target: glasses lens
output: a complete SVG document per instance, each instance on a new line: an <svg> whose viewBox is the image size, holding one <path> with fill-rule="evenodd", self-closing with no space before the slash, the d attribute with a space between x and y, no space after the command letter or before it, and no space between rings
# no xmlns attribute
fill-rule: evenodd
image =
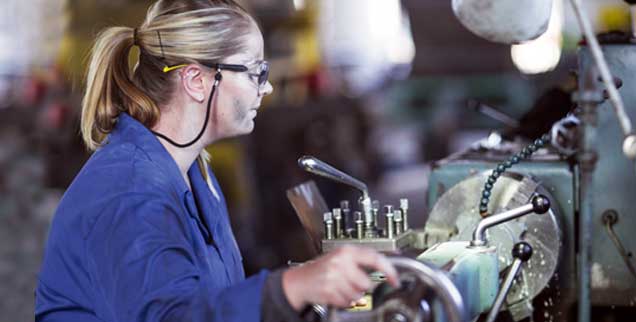
<svg viewBox="0 0 636 322"><path fill-rule="evenodd" d="M261 63L260 68L260 72L258 77L258 81L259 85L263 85L267 82L269 73L269 66L268 62L265 61Z"/></svg>

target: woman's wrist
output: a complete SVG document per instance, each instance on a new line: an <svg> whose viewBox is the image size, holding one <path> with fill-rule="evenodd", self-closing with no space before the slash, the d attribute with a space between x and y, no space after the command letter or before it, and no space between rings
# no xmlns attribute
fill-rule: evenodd
<svg viewBox="0 0 636 322"><path fill-rule="evenodd" d="M302 283L300 276L301 276L300 267L295 267L285 270L282 274L282 284L283 292L287 299L289 303L296 311L300 312L304 307L307 303L303 297L303 292L299 287Z"/></svg>

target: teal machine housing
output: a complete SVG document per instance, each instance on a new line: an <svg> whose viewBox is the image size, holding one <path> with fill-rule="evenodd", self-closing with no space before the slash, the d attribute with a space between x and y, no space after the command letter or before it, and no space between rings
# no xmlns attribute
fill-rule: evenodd
<svg viewBox="0 0 636 322"><path fill-rule="evenodd" d="M596 161L591 171L590 193L582 194L581 183L581 161L576 155L568 158L554 149L549 149L538 155L516 165L508 170L532 178L551 195L552 206L556 213L561 234L558 252L559 260L556 272L534 303L534 310L540 312L539 316L552 316L554 320L575 321L574 306L580 301L583 290L579 282L582 274L589 279L589 302L594 307L624 306L633 308L636 303L636 276L633 272L636 247L636 238L632 232L636 226L636 169L633 161L628 159L622 151L624 137L610 102L606 100L596 106L596 123L591 125L593 129L586 139L595 142ZM429 180L428 203L432 208L449 189L478 174L491 170L516 151L504 151L496 149L474 148L434 163ZM602 48L613 76L619 78L623 84L619 91L624 101L629 119L636 119L636 48L636 44L604 44ZM579 50L579 89L583 87L583 75L595 66L590 53L586 46ZM592 215L587 224L591 232L590 240L581 240L581 210L586 210ZM585 262L579 262L580 254L587 249L591 255ZM583 133L578 133L579 141L584 141ZM475 190L474 194L479 196L481 190ZM589 273L579 268L588 267ZM608 221L610 212L613 219ZM603 87L599 79L598 86ZM480 206L475 202L474 208Z"/></svg>

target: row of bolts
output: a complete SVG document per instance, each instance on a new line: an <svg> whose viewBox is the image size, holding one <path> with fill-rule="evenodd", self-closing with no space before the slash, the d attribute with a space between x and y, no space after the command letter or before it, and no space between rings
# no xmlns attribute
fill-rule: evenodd
<svg viewBox="0 0 636 322"><path fill-rule="evenodd" d="M400 205L399 209L394 209L393 205L384 205L384 213L386 228L384 234L377 228L378 218L378 213L380 208L378 200L372 201L372 219L365 222L362 212L358 211L352 212L355 219L355 229L352 227L350 213L349 202L345 200L340 202L340 208L335 208L330 212L325 212L323 216L323 221L325 229L325 239L329 240L347 238L355 238L359 239L380 237L393 238L409 229L408 220L408 199L404 198L399 200Z"/></svg>

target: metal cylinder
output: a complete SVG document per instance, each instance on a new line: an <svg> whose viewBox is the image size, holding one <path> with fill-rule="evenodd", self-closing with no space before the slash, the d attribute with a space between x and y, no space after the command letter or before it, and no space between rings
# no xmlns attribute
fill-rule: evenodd
<svg viewBox="0 0 636 322"><path fill-rule="evenodd" d="M343 199L340 203L340 207L342 212L343 224L343 231L347 231L352 225L352 220L350 216L350 214L349 201Z"/></svg>
<svg viewBox="0 0 636 322"><path fill-rule="evenodd" d="M394 223L395 235L400 235L403 231L403 217L402 212L400 209L396 209L395 211L394 209Z"/></svg>
<svg viewBox="0 0 636 322"><path fill-rule="evenodd" d="M388 238L394 238L394 232L395 234L394 225L394 217L393 206L391 205L386 205L384 209L385 210L386 226L386 235L384 235Z"/></svg>
<svg viewBox="0 0 636 322"><path fill-rule="evenodd" d="M409 229L408 218L408 216L409 202L407 198L401 198L400 201L400 210L402 211L403 229L405 231Z"/></svg>
<svg viewBox="0 0 636 322"><path fill-rule="evenodd" d="M378 200L374 200L372 203L372 208L373 222L373 226L376 230L377 229L378 221L378 215L380 208L380 204Z"/></svg>
<svg viewBox="0 0 636 322"><path fill-rule="evenodd" d="M325 239L330 240L334 239L333 223L332 214L331 212L325 212L323 216L323 220L325 227Z"/></svg>
<svg viewBox="0 0 636 322"><path fill-rule="evenodd" d="M363 239L364 237L364 222L361 211L355 211L354 213L356 228L356 235L357 239Z"/></svg>
<svg viewBox="0 0 636 322"><path fill-rule="evenodd" d="M341 209L339 208L334 208L333 211L334 228L335 232L335 238L339 238L338 239L343 237L343 224L342 220Z"/></svg>

